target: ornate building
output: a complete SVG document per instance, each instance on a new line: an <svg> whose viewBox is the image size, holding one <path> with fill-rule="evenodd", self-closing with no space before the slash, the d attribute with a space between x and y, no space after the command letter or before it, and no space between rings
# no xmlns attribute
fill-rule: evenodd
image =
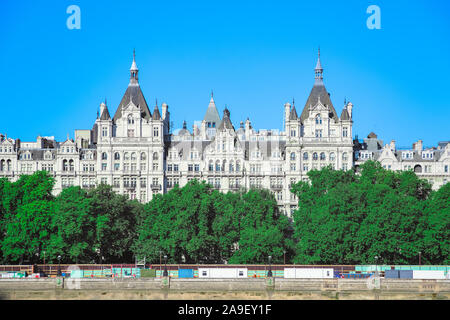
<svg viewBox="0 0 450 320"><path fill-rule="evenodd" d="M130 82L112 119L106 102L102 103L92 130L75 130L75 139L58 142L52 137L38 137L36 142L25 142L0 135L0 177L7 177L14 182L20 175L42 170L50 171L56 179L54 194L58 193L64 188L75 184L88 189L100 183L110 184L115 191L144 202L149 201L156 194L166 192L178 184L182 186L192 179L204 180L222 192L253 188L265 188L274 192L280 209L288 215L297 207L297 199L289 191L291 184L301 180L307 180L307 171L330 165L336 169L347 170L364 161L367 151L373 157L390 163L392 169L401 169L408 163L416 172L416 158L429 153L413 153L413 161L402 161L394 151L387 147L388 156L380 149L374 150L371 143L354 145L352 138L352 103L346 103L339 118L324 84L319 50L319 55L315 69L315 83L299 117L294 102L285 104L280 110L284 112L284 130L255 130L249 120L241 121L238 130L232 125L230 112L226 106L221 119L212 94L203 120L193 125L192 132L183 123L183 128L172 134L168 104L162 103L160 112L157 102L151 112L139 85L138 70L134 55L130 71ZM442 151L432 150L432 159L419 158L425 174L428 165L432 166L441 160L448 163L438 170L448 177L449 144Z"/></svg>
<svg viewBox="0 0 450 320"><path fill-rule="evenodd" d="M376 134L372 132L362 142L355 139L355 167L358 171L358 167L367 160L377 160L386 169L404 171L411 170L415 172L420 178L428 180L432 185L433 189L437 189L450 181L450 141L440 142L437 147L424 148L422 139L412 145L412 149L401 149L397 148L394 139L389 144L383 145L383 141L379 140Z"/></svg>

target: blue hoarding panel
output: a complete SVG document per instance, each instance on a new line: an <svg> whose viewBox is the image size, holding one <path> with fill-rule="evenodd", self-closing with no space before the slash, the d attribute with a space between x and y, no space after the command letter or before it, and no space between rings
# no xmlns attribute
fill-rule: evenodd
<svg viewBox="0 0 450 320"><path fill-rule="evenodd" d="M386 270L385 273L385 278L388 279L398 279L399 277L399 270Z"/></svg>
<svg viewBox="0 0 450 320"><path fill-rule="evenodd" d="M400 270L400 275L399 275L401 279L412 279L413 277L413 271L411 270Z"/></svg>
<svg viewBox="0 0 450 320"><path fill-rule="evenodd" d="M194 278L194 270L192 269L179 269L178 272L178 277L181 278Z"/></svg>

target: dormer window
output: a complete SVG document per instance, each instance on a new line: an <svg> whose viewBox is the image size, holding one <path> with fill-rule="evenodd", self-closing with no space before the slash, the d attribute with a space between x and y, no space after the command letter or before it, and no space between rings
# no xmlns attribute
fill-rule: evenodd
<svg viewBox="0 0 450 320"><path fill-rule="evenodd" d="M133 125L134 123L134 119L132 114L129 114L128 117L128 123L129 125Z"/></svg>
<svg viewBox="0 0 450 320"><path fill-rule="evenodd" d="M322 119L320 114L317 114L315 119L315 123L318 124L322 124Z"/></svg>

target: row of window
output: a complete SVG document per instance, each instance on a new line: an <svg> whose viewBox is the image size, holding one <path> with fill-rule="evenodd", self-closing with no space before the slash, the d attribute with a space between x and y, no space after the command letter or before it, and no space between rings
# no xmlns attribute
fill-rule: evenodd
<svg viewBox="0 0 450 320"><path fill-rule="evenodd" d="M319 155L316 151L312 155L312 159L315 160L322 160L326 160L326 154L325 152L321 152ZM331 152L329 155L329 159L330 161L334 161L336 160L336 156L334 152ZM342 155L342 160L344 161L348 161L348 156L347 152L344 152ZM290 160L296 160L296 153L294 152L293 151L290 155ZM308 152L304 152L303 155L303 160L308 160L309 158L309 154Z"/></svg>
<svg viewBox="0 0 450 320"><path fill-rule="evenodd" d="M5 147L0 146L0 153L5 152L5 153L7 152L11 153L13 150L12 151L12 146L3 146Z"/></svg>

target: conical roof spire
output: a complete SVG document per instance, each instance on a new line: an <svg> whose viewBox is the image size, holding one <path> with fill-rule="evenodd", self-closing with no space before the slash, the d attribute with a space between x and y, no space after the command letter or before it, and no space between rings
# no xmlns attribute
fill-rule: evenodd
<svg viewBox="0 0 450 320"><path fill-rule="evenodd" d="M133 49L133 59L132 64L130 70L131 71L138 71L139 69L138 70L137 65L135 59L135 49Z"/></svg>
<svg viewBox="0 0 450 320"><path fill-rule="evenodd" d="M320 48L319 46L318 53L318 58L317 63L315 69L315 76L316 82L322 82L323 78L323 69L321 65L320 56Z"/></svg>
<svg viewBox="0 0 450 320"><path fill-rule="evenodd" d="M133 61L130 70L130 84L137 84L138 86L138 73L139 69L137 67L135 59L135 50L133 50Z"/></svg>

